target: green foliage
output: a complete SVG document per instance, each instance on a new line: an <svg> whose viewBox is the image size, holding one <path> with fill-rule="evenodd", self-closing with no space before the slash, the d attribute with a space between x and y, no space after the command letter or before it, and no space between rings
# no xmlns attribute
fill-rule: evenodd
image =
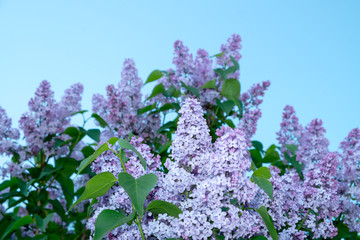
<svg viewBox="0 0 360 240"><path fill-rule="evenodd" d="M182 213L181 209L180 209L175 205L171 203L165 201L159 200L153 200L148 206L146 210L144 211L149 211L155 214L165 214L165 213L171 216L178 218L178 215Z"/></svg>
<svg viewBox="0 0 360 240"><path fill-rule="evenodd" d="M135 217L135 212L133 212L127 216L117 211L113 210L106 209L101 212L95 222L95 229L94 240L101 240L104 236L105 238L106 234L117 227L121 226L121 225L132 221Z"/></svg>
<svg viewBox="0 0 360 240"><path fill-rule="evenodd" d="M269 215L265 206L261 206L258 210L257 208L256 210L260 215L264 222L269 232L269 233L273 240L278 240L278 237L277 232L274 226L270 216Z"/></svg>
<svg viewBox="0 0 360 240"><path fill-rule="evenodd" d="M103 195L114 185L117 180L110 172L103 172L97 175L96 175L87 182L86 186L84 191L80 197L71 207L68 211L69 211L76 205L82 201L85 200L94 198L99 197Z"/></svg>
<svg viewBox="0 0 360 240"><path fill-rule="evenodd" d="M141 217L143 216L144 210L144 206L143 206L145 199L149 193L154 187L157 181L157 176L154 174L147 174L140 177L136 179L131 176L130 174L123 172L121 173L120 173L118 177L119 181L119 185L123 187L126 192L129 196L133 204L135 209L140 216Z"/></svg>

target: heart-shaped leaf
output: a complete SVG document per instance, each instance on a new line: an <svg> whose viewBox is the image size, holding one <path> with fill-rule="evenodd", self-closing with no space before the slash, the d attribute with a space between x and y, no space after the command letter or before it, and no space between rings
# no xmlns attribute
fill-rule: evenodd
<svg viewBox="0 0 360 240"><path fill-rule="evenodd" d="M138 212L140 216L143 216L144 208L143 206L145 199L149 193L154 187L156 184L157 180L157 176L154 174L147 174L140 177L136 179L131 176L130 174L123 172L121 172L118 177L120 187L121 186L122 186L129 196L134 206L136 211Z"/></svg>

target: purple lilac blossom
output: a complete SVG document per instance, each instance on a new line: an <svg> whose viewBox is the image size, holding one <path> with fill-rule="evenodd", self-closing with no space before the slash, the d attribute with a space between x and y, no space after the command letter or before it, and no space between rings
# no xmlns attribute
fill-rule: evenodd
<svg viewBox="0 0 360 240"><path fill-rule="evenodd" d="M50 83L45 80L41 82L39 87L35 93L35 97L30 100L29 105L29 109L30 111L23 114L19 122L20 129L23 131L27 146L27 151L29 151L31 155L37 155L41 149L46 156L50 156L56 154L63 154L67 152L66 147L59 148L55 151L54 146L54 137L59 133L63 132L66 128L70 126L70 121L71 113L80 110L80 102L83 89L82 84L75 84L65 91L65 94L60 103L56 103L54 97L54 93L50 88Z"/></svg>
<svg viewBox="0 0 360 240"><path fill-rule="evenodd" d="M277 139L280 145L280 150L282 157L285 151L286 153L291 154L288 150L287 152L286 144L291 145L299 145L299 142L301 138L303 130L303 128L299 123L298 117L296 115L294 108L291 106L287 105L284 109L282 119L282 121L280 125L281 126L280 130L275 134L278 136Z"/></svg>
<svg viewBox="0 0 360 240"><path fill-rule="evenodd" d="M241 94L240 99L242 102L244 107L243 112L243 116L238 125L238 127L243 129L246 133L246 134L250 140L256 132L257 127L257 123L261 116L261 111L259 107L263 100L259 97L263 97L265 92L270 85L270 81L265 81L261 83L255 84L245 93Z"/></svg>
<svg viewBox="0 0 360 240"><path fill-rule="evenodd" d="M118 84L118 86L110 85L106 88L107 97L97 94L94 95L92 100L93 104L93 111L100 115L108 124L109 128L103 130L101 136L101 141L107 141L109 138L114 136L119 137L125 137L130 133L141 136L145 139L148 139L155 136L155 132L160 126L159 114L149 115L143 114L138 116L136 111L144 106L141 101L142 95L140 91L142 85L142 81L138 76L138 72L132 59L125 59L121 75L121 80Z"/></svg>

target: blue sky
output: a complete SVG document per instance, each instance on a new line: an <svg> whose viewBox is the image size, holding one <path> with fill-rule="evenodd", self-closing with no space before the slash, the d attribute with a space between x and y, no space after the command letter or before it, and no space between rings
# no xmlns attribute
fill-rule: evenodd
<svg viewBox="0 0 360 240"><path fill-rule="evenodd" d="M67 87L76 82L84 83L85 89L82 103L84 109L91 109L91 98L93 93L104 93L106 85L119 82L123 59L130 57L135 60L141 78L145 79L153 69L166 69L172 66L173 42L178 39L183 40L194 54L198 48L204 48L211 54L218 54L220 45L233 33L239 33L243 40L242 58L240 62L242 90L247 90L252 84L265 80L270 80L272 85L266 95L262 106L263 118L259 121L258 134L254 137L268 145L274 142L281 120L282 110L286 104L293 105L302 124L306 124L314 118L322 118L333 150L337 149L339 143L353 127L360 127L360 114L358 105L360 101L360 69L359 65L360 47L360 1L307 0L303 1L225 1L123 1L119 0L96 1L0 0L0 104L12 118L15 125L23 112L27 111L27 103L42 80L46 79L51 82L56 98L60 98Z"/></svg>

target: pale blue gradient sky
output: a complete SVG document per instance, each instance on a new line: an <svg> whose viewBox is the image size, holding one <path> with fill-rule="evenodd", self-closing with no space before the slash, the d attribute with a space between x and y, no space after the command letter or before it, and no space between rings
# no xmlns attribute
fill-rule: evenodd
<svg viewBox="0 0 360 240"><path fill-rule="evenodd" d="M60 98L67 87L76 82L82 82L85 87L83 102L83 109L91 109L91 98L93 93L104 93L106 85L119 82L123 59L130 57L135 60L141 78L145 79L154 68L166 69L172 66L173 42L178 39L183 40L194 54L198 48L204 48L211 54L218 54L220 45L233 33L241 34L243 41L242 58L240 62L242 89L247 90L252 84L265 80L270 80L272 85L267 93L262 107L263 117L259 122L258 134L254 137L268 145L275 141L275 133L279 128L283 108L287 104L293 105L302 124L306 124L314 118L322 118L333 150L337 149L339 143L353 127L360 127L360 69L359 65L360 47L360 1L332 1L328 0L284 1L172 1L168 0L160 1L99 1L0 0L0 81L1 85L0 104L6 111L16 125L22 113L27 111L27 104L41 80L46 79L51 82L56 98Z"/></svg>

